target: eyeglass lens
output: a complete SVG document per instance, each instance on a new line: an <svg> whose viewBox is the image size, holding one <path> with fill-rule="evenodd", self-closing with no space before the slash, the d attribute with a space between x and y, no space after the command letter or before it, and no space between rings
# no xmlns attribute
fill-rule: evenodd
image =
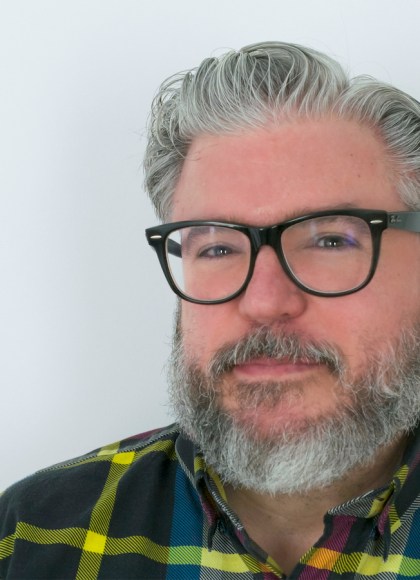
<svg viewBox="0 0 420 580"><path fill-rule="evenodd" d="M364 282L369 274L372 261L373 250L370 230L368 224L358 217L336 215L311 218L289 226L282 232L280 241L285 261L293 277L309 290L328 294L343 292L356 288ZM251 242L246 234L236 229L220 226L197 225L172 231L166 242L166 249L169 268L176 286L186 295L194 299L206 301L220 300L228 297L237 292L244 283L248 275L251 263Z"/></svg>

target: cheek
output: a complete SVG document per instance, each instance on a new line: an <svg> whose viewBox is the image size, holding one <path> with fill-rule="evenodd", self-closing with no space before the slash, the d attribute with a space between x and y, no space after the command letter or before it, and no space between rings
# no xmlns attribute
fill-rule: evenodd
<svg viewBox="0 0 420 580"><path fill-rule="evenodd" d="M390 283L389 278L387 284L380 276L372 281L366 288L355 294L339 298L329 299L318 310L313 319L313 328L318 328L318 333L314 334L314 338L321 338L340 348L351 373L358 373L375 359L378 354L384 352L399 339L403 328L412 328L419 316L418 294L412 292L412 287L404 291L400 280Z"/></svg>
<svg viewBox="0 0 420 580"><path fill-rule="evenodd" d="M202 369L206 366L216 350L230 342L235 341L242 337L247 331L244 322L240 320L234 306L234 301L225 304L213 305L197 305L183 301L181 305L181 327L185 352L189 360L198 363Z"/></svg>
<svg viewBox="0 0 420 580"><path fill-rule="evenodd" d="M205 333L203 329L208 328L209 318L204 306L196 305L185 302L181 302L181 326L184 350L189 361L198 363L202 366L203 351L205 353Z"/></svg>

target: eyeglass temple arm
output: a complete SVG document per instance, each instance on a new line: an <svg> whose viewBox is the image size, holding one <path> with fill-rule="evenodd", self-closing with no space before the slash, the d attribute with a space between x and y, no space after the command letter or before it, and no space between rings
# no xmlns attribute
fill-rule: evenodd
<svg viewBox="0 0 420 580"><path fill-rule="evenodd" d="M171 239L167 240L167 247L168 253L181 258L182 254L181 244L178 243Z"/></svg>
<svg viewBox="0 0 420 580"><path fill-rule="evenodd" d="M393 212L388 214L388 221L387 226L391 228L420 233L420 212L412 212L408 211L406 212Z"/></svg>

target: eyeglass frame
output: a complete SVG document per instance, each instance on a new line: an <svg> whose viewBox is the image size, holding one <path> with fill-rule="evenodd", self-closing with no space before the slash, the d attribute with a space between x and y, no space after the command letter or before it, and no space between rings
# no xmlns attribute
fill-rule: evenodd
<svg viewBox="0 0 420 580"><path fill-rule="evenodd" d="M273 248L285 273L292 282L303 291L312 295L329 298L343 296L355 293L367 286L375 274L380 254L380 246L382 233L386 229L392 229L420 233L420 211L403 211L389 212L382 210L377 210L352 208L342 210L338 209L315 212L287 220L280 223L268 226L251 226L229 222L209 220L191 220L167 223L147 228L145 232L148 243L156 252L165 277L171 288L179 297L189 302L197 304L221 304L234 299L245 290L252 278L258 253L262 246L267 245ZM372 256L370 270L365 280L357 286L349 290L334 292L322 292L306 286L296 277L288 265L282 248L281 237L284 231L291 226L316 218L331 216L348 216L362 219L368 226L370 231L372 244ZM213 300L204 300L192 298L180 290L174 281L167 258L166 242L167 238L173 231L194 226L209 226L230 228L243 233L250 240L250 257L248 273L243 283L237 291L224 298ZM173 254L181 255L179 249L172 247Z"/></svg>

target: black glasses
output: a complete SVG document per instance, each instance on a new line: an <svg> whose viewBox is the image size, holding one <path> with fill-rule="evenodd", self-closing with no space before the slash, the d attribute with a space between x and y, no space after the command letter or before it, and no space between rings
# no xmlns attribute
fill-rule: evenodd
<svg viewBox="0 0 420 580"><path fill-rule="evenodd" d="M200 220L176 222L148 228L146 232L148 243L156 250L162 269L171 288L180 297L190 302L202 304L214 304L226 302L238 296L246 287L251 279L259 249L264 245L269 245L274 249L281 265L287 275L301 290L317 296L334 297L354 293L367 285L374 275L379 257L381 234L387 227L420 233L420 212L388 212L377 210L352 209L317 212L266 227L251 227L239 224Z"/></svg>

